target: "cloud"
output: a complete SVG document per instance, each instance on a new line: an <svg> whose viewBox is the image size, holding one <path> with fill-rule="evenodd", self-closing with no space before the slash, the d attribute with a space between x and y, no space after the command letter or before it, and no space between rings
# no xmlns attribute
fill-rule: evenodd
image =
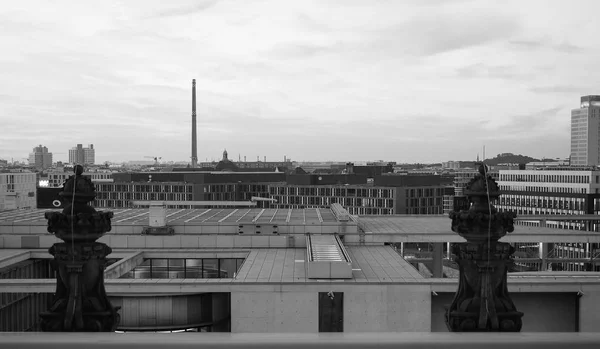
<svg viewBox="0 0 600 349"><path fill-rule="evenodd" d="M476 15L469 13L436 13L419 16L411 19L401 24L386 29L377 33L377 38L371 48L379 50L390 49L399 52L426 56L483 45L505 38L509 37L519 29L519 23L515 19L497 14L487 13L480 13Z"/></svg>
<svg viewBox="0 0 600 349"><path fill-rule="evenodd" d="M552 85L550 86L539 86L531 87L530 90L535 93L546 94L550 93L575 95L580 94L586 89L582 86L566 85Z"/></svg>
<svg viewBox="0 0 600 349"><path fill-rule="evenodd" d="M533 50L539 50L544 49L562 53L573 53L582 52L585 50L584 48L565 41L558 43L553 42L550 38L543 38L542 39L532 40L514 40L508 41L511 45L522 49Z"/></svg>
<svg viewBox="0 0 600 349"><path fill-rule="evenodd" d="M284 43L280 43L276 44L273 48L266 52L271 55L275 58L289 58L298 59L310 57L320 54L325 53L330 53L336 50L336 45L329 46L321 45L309 42L288 42Z"/></svg>
<svg viewBox="0 0 600 349"><path fill-rule="evenodd" d="M203 12L211 8L216 5L220 1L216 0L201 0L197 1L193 1L196 3L192 5L166 9L158 12L148 17L151 18L166 18L173 17L186 16L195 14L199 12Z"/></svg>
<svg viewBox="0 0 600 349"><path fill-rule="evenodd" d="M593 6L583 14L577 7L557 2L547 6L511 2L481 5L478 1L296 1L198 1L173 4L151 0L135 2L84 4L10 3L0 15L0 30L11 35L0 36L0 46L8 48L0 57L3 71L0 87L1 120L6 137L0 138L0 151L16 158L41 142L55 151L64 151L77 143L95 143L99 160L125 161L144 152L176 160L189 159L191 78L197 79L198 125L202 154L220 157L223 147L249 155L287 156L300 159L363 159L384 158L394 161L440 161L478 152L482 143L497 146L499 152L526 153L523 149L548 152L549 144L560 153L560 143L568 134L568 112L550 109L577 104L578 96L595 93L593 82L600 79L596 66L600 51L588 45L600 22L593 20ZM557 19L548 25L547 17Z"/></svg>
<svg viewBox="0 0 600 349"><path fill-rule="evenodd" d="M507 139L516 139L522 137L547 136L549 131L554 129L554 121L557 117L561 118L559 113L564 110L564 106L557 106L545 109L532 113L512 116L500 125L495 126L497 131L498 138Z"/></svg>
<svg viewBox="0 0 600 349"><path fill-rule="evenodd" d="M477 63L456 69L456 75L460 78L476 78L499 79L526 79L530 77L535 73L533 72L522 72L518 69L521 67L514 65L489 65L481 63Z"/></svg>

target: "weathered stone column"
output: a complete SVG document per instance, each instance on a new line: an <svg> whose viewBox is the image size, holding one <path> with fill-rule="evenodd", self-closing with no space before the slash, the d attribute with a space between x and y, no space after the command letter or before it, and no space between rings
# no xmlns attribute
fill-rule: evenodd
<svg viewBox="0 0 600 349"><path fill-rule="evenodd" d="M523 313L517 311L509 295L507 285L507 272L513 261L514 248L510 244L497 241L508 232L514 231L514 219L516 215L511 212L498 213L492 202L500 196L499 187L492 177L487 174L487 167L482 164L477 175L468 183L465 193L470 203L470 209L449 213L452 220L452 230L465 238L468 242L453 244L452 252L459 267L460 276L458 290L451 305L446 312L446 323L450 331L459 332L491 331L506 332L517 332L521 330Z"/></svg>
<svg viewBox="0 0 600 349"><path fill-rule="evenodd" d="M49 251L54 257L52 264L57 273L57 286L52 304L47 312L41 313L43 331L54 332L69 332L73 331L92 332L108 332L115 331L120 319L116 308L112 306L106 294L104 284L104 273L107 255L111 253L111 247L95 241L111 229L112 212L98 212L87 204L95 198L95 187L89 178L82 176L83 166L76 165L75 174L67 180L60 195L67 205L62 212L46 212L45 217L48 221L48 231L65 242L53 244Z"/></svg>

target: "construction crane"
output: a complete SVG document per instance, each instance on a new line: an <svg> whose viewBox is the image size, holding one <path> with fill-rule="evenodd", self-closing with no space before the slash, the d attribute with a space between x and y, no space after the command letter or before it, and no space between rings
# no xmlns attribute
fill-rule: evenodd
<svg viewBox="0 0 600 349"><path fill-rule="evenodd" d="M157 161L162 159L162 157L148 156L144 156L144 158L149 158L154 159L155 163L155 165L157 165L160 163Z"/></svg>

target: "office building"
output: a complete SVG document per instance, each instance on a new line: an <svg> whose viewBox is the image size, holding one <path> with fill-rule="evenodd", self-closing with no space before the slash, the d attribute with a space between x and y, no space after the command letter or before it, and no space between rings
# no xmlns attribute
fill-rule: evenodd
<svg viewBox="0 0 600 349"><path fill-rule="evenodd" d="M97 196L93 204L96 207L110 208L131 207L131 200L204 201L250 201L252 197L268 198L269 194L268 187L269 183L285 181L285 174L273 172L248 173L244 172L152 172L130 173L113 173L113 183L100 183L96 184ZM258 207L268 206L268 201L259 201ZM181 204L173 206L183 208L192 206Z"/></svg>
<svg viewBox="0 0 600 349"><path fill-rule="evenodd" d="M369 215L414 214L444 214L444 196L453 194L450 182L439 176L429 176L387 175L375 176L374 181L368 184L366 175L353 174L337 175L326 175L306 174L304 175L287 175L287 183L276 183L268 185L270 197L276 200L273 207L282 208L310 208L327 207L332 204L337 203L343 205L350 214Z"/></svg>
<svg viewBox="0 0 600 349"><path fill-rule="evenodd" d="M518 215L600 215L600 171L583 169L565 168L566 169L516 170L500 171L498 184L503 194L496 205L498 211L512 211ZM578 263L556 263L554 267L563 270L600 270L597 266L585 260L599 251L600 245L593 243L556 243L538 247L551 257L558 258L570 257L582 259ZM544 226L562 229L586 231L600 231L600 226L597 221L586 221L549 219L544 221ZM517 223L524 226L540 226L540 221L534 220L522 220ZM528 251L533 245L521 244L523 253Z"/></svg>
<svg viewBox="0 0 600 349"><path fill-rule="evenodd" d="M461 168L461 164L460 161L448 161L446 162L442 162L442 168L445 169L451 169L456 170Z"/></svg>
<svg viewBox="0 0 600 349"><path fill-rule="evenodd" d="M53 188L61 188L66 180L74 174L71 172L67 172L51 171L47 173L48 187ZM84 172L83 174L91 179L95 183L113 183L113 177L112 179L113 172Z"/></svg>
<svg viewBox="0 0 600 349"><path fill-rule="evenodd" d="M581 97L580 108L571 110L571 166L598 166L600 163L600 96L594 96L585 96Z"/></svg>
<svg viewBox="0 0 600 349"><path fill-rule="evenodd" d="M34 167L39 170L46 169L52 167L52 153L48 152L48 148L44 146L40 145L34 148L33 147L33 152L29 154L29 165Z"/></svg>
<svg viewBox="0 0 600 349"><path fill-rule="evenodd" d="M82 144L77 144L77 146L70 149L69 152L69 163L74 164L88 165L89 164L93 165L95 162L95 150L92 143L87 148L83 148Z"/></svg>
<svg viewBox="0 0 600 349"><path fill-rule="evenodd" d="M575 170L571 168L563 170L552 169L542 170L512 170L500 171L498 183L503 194L498 203L497 208L514 211L517 215L522 214L536 215L569 214L600 214L600 170ZM562 223L556 228L585 230L584 226L579 223Z"/></svg>
<svg viewBox="0 0 600 349"><path fill-rule="evenodd" d="M37 179L35 173L27 172L0 172L0 211L7 210L22 209L27 208L31 209L36 207L36 189Z"/></svg>

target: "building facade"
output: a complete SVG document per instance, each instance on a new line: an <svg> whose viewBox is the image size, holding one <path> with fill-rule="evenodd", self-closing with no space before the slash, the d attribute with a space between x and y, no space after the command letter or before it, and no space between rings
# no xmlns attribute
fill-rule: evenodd
<svg viewBox="0 0 600 349"><path fill-rule="evenodd" d="M285 182L285 173L275 173L211 172L191 172L162 172L140 173L113 173L113 183L96 183L97 196L93 206L105 208L131 207L131 200L137 200L146 201L150 200L171 201L250 201L252 197L269 198L268 184L274 182ZM258 201L256 207L269 207L268 201ZM185 208L192 206L183 204L173 206Z"/></svg>
<svg viewBox="0 0 600 349"><path fill-rule="evenodd" d="M54 188L58 188L62 187L64 183L69 177L74 174L71 172L47 172L48 187ZM95 183L109 183L113 182L113 177L112 179L113 172L84 172L83 174L91 179Z"/></svg>
<svg viewBox="0 0 600 349"><path fill-rule="evenodd" d="M452 189L447 183L441 183L441 176L404 176L390 175L376 176L372 184L366 184L366 175L289 175L286 183L269 184L269 196L276 200L275 207L280 208L309 208L326 207L337 202L345 207L350 214L357 215L425 214L444 214L444 195L451 195Z"/></svg>
<svg viewBox="0 0 600 349"><path fill-rule="evenodd" d="M9 172L7 173L0 173L0 211L6 210L30 208L36 208L36 189L37 177L35 173L27 172Z"/></svg>
<svg viewBox="0 0 600 349"><path fill-rule="evenodd" d="M501 210L510 210L518 214L540 215L551 214L599 214L600 204L600 171L594 170L578 170L570 169L560 170L553 169L549 170L514 170L500 171L498 183L503 194L497 206ZM580 223L561 222L556 228L584 230Z"/></svg>
<svg viewBox="0 0 600 349"><path fill-rule="evenodd" d="M503 194L496 206L499 211L512 211L518 215L600 215L600 171L595 170L575 169L566 168L562 170L555 169L539 170L514 170L500 171L498 183ZM594 254L599 248L599 244L575 243L553 243L546 246L539 246L540 250L554 258L581 258L582 262L572 263L556 263L554 267L563 270L589 270L596 267L584 260ZM596 223L581 221L560 221L546 220L545 226L559 229L600 231L600 226ZM541 222L534 220L519 220L517 224L528 226L539 226ZM538 248L538 244L520 244L524 253L532 247Z"/></svg>
<svg viewBox="0 0 600 349"><path fill-rule="evenodd" d="M33 152L29 154L28 162L30 166L34 166L37 169L41 170L46 169L52 167L53 156L52 153L48 152L48 147L40 145L34 148L33 147Z"/></svg>
<svg viewBox="0 0 600 349"><path fill-rule="evenodd" d="M447 169L453 169L455 170L460 169L461 166L460 161L448 161L446 162L442 162L442 168Z"/></svg>
<svg viewBox="0 0 600 349"><path fill-rule="evenodd" d="M581 101L580 108L571 110L571 165L576 166L598 166L600 163L600 96L582 96Z"/></svg>
<svg viewBox="0 0 600 349"><path fill-rule="evenodd" d="M74 164L82 164L80 165L95 164L95 150L92 143L87 148L83 148L82 144L77 144L77 146L70 149L69 152L69 163Z"/></svg>

